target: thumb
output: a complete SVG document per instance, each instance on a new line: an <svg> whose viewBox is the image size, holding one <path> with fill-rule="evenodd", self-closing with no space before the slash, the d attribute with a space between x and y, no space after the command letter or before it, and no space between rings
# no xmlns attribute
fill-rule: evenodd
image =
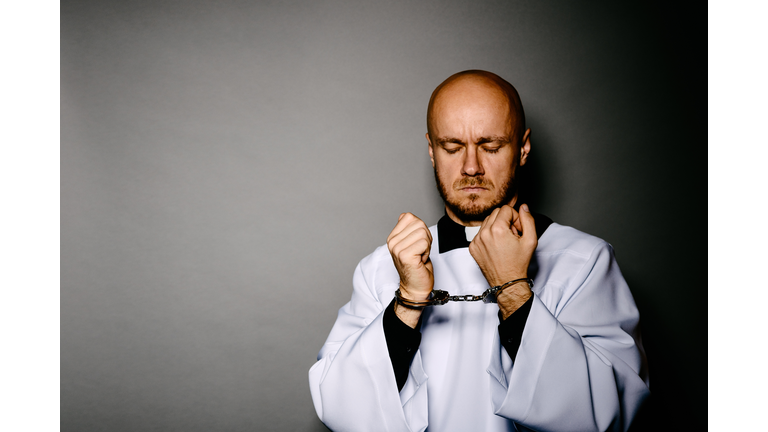
<svg viewBox="0 0 768 432"><path fill-rule="evenodd" d="M536 235L535 222L533 217L527 204L522 204L520 207L520 219L522 223L523 231L523 236L527 236L531 235L535 237Z"/></svg>

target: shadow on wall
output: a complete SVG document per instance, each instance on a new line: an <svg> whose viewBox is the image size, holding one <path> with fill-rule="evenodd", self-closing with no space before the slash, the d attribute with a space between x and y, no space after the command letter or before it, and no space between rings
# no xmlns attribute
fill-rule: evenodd
<svg viewBox="0 0 768 432"><path fill-rule="evenodd" d="M330 430L330 429L325 426L319 419L316 419L316 422L308 432L326 432Z"/></svg>
<svg viewBox="0 0 768 432"><path fill-rule="evenodd" d="M553 168L555 155L546 150L553 147L551 140L546 133L547 128L534 119L528 119L527 123L531 129L531 152L527 163L518 169L516 182L519 196L518 204L527 203L534 212L545 214L554 220L555 216L549 213L558 207L547 191L552 191L551 184L557 174Z"/></svg>

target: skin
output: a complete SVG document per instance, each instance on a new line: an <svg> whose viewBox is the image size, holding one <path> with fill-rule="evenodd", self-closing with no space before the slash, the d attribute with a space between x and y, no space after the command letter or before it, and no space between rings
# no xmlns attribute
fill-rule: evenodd
<svg viewBox="0 0 768 432"><path fill-rule="evenodd" d="M524 115L517 92L511 85L496 75L482 71L466 71L450 77L434 91L428 109L428 131L426 135L430 156L441 195L446 203L446 213L454 221L465 226L481 226L480 230L469 246L469 251L478 264L490 286L496 286L512 280L527 277L527 269L537 244L534 221L526 204L521 205L519 214L513 207L517 200L514 178L517 168L525 164L530 150L530 129L524 130ZM400 289L404 298L419 301L427 300L434 286L434 274L429 255L432 239L426 223L411 213L402 213L386 241L400 277ZM502 291L496 298L504 320L526 302L533 294L526 283L518 283ZM396 305L395 312L402 321L414 329L422 312Z"/></svg>

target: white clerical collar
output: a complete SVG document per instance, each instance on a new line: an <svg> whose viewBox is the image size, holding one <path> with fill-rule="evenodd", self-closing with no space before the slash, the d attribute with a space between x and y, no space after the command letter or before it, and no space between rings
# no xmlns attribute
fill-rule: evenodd
<svg viewBox="0 0 768 432"><path fill-rule="evenodd" d="M477 226L475 227L463 227L465 228L465 232L466 238L468 242L471 242L480 230L481 226Z"/></svg>

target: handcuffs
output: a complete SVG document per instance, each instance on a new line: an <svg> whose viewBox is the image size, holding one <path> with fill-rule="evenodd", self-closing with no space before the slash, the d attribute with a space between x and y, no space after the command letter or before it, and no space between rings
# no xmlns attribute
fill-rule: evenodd
<svg viewBox="0 0 768 432"><path fill-rule="evenodd" d="M447 291L439 290L433 290L430 294L429 299L424 301L414 301L403 297L399 288L395 291L397 303L407 308L420 310L428 306L439 305L443 305L450 301L463 302L483 301L483 303L497 303L497 293L508 287L517 283L524 282L528 283L529 288L533 289L534 283L531 278L520 278L508 282L488 289L479 295L450 295Z"/></svg>

